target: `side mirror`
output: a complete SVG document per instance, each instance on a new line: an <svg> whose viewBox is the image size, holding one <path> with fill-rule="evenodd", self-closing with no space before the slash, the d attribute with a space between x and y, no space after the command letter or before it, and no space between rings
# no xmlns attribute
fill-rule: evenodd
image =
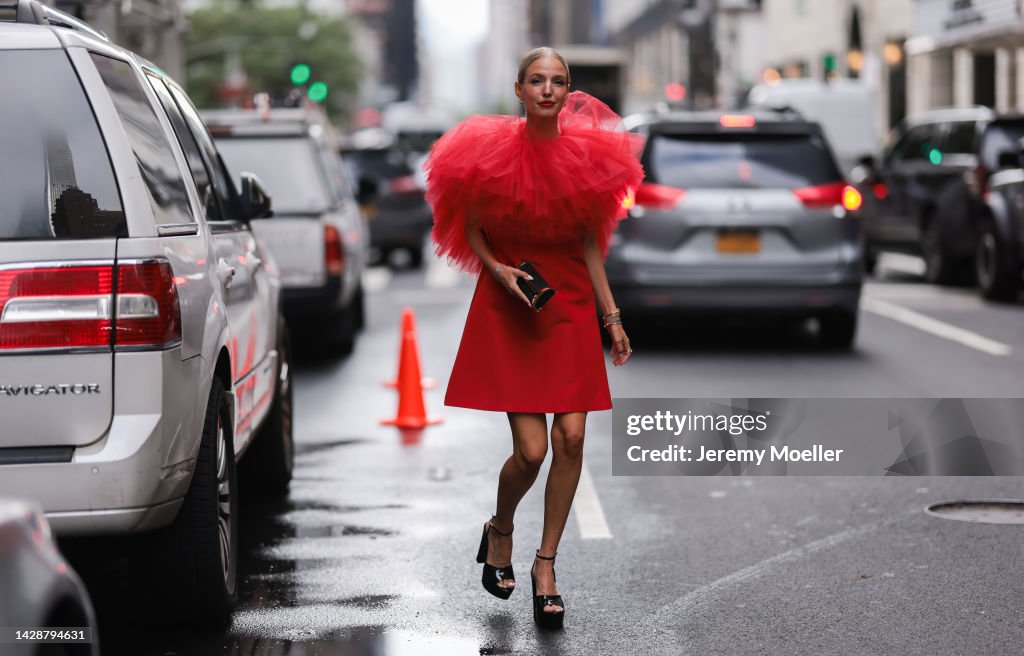
<svg viewBox="0 0 1024 656"><path fill-rule="evenodd" d="M874 184L878 179L878 162L872 155L866 155L857 159L856 164L851 172L851 180L857 184Z"/></svg>
<svg viewBox="0 0 1024 656"><path fill-rule="evenodd" d="M858 159L857 162L858 165L863 167L872 173L878 170L878 163L875 157L871 155L865 155Z"/></svg>
<svg viewBox="0 0 1024 656"><path fill-rule="evenodd" d="M1022 164L1021 157L1021 153L1017 151L1004 151L999 153L997 161L997 169L1021 168Z"/></svg>
<svg viewBox="0 0 1024 656"><path fill-rule="evenodd" d="M379 191L379 186L376 181L367 177L360 176L358 180L358 187L356 195L357 202L361 205L365 205L373 201Z"/></svg>
<svg viewBox="0 0 1024 656"><path fill-rule="evenodd" d="M259 179L255 174L244 172L241 175L241 185L240 194L242 219L246 221L272 216L271 203L271 198L265 191Z"/></svg>

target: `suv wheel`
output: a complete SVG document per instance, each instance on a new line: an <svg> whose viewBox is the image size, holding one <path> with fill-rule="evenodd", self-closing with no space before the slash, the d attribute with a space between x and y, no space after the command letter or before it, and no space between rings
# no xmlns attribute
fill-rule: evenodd
<svg viewBox="0 0 1024 656"><path fill-rule="evenodd" d="M220 625L226 623L237 600L238 588L238 517L237 482L232 431L232 421L222 380L215 378L211 387L199 452L191 485L176 519L158 543L163 549L161 562L165 563L167 615L175 619Z"/></svg>
<svg viewBox="0 0 1024 656"><path fill-rule="evenodd" d="M985 218L980 222L976 251L976 274L979 288L982 296L987 299L1003 301L1015 301L1020 287L1021 270L1006 243L1001 239L995 224L991 218Z"/></svg>
<svg viewBox="0 0 1024 656"><path fill-rule="evenodd" d="M865 275L874 276L877 268L878 258L878 251L876 247L871 244L871 242L865 240L862 247L862 261Z"/></svg>
<svg viewBox="0 0 1024 656"><path fill-rule="evenodd" d="M327 329L325 340L331 354L341 356L349 356L354 349L357 331L357 319L354 309L351 305L326 321Z"/></svg>
<svg viewBox="0 0 1024 656"><path fill-rule="evenodd" d="M851 348L855 339L857 324L857 314L844 311L838 311L818 317L819 329L819 342L825 349L845 350Z"/></svg>
<svg viewBox="0 0 1024 656"><path fill-rule="evenodd" d="M933 213L926 218L922 229L921 248L925 266L924 276L928 283L944 285L952 284L960 281L963 277L963 264L955 258L944 244L941 228Z"/></svg>
<svg viewBox="0 0 1024 656"><path fill-rule="evenodd" d="M294 466L292 363L290 338L283 320L279 329L279 345L280 361L273 402L265 422L240 465L247 495L271 497L282 497L287 494Z"/></svg>

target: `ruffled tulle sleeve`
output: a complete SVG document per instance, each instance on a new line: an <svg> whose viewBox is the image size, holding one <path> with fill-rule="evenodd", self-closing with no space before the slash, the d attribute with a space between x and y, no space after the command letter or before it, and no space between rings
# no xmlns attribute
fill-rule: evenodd
<svg viewBox="0 0 1024 656"><path fill-rule="evenodd" d="M450 130L434 146L424 166L427 178L426 198L434 213L433 237L437 254L447 258L451 266L475 273L482 267L465 236L466 223L473 217L489 237L522 239L524 235L537 242L555 243L581 240L588 233L594 234L602 253L606 255L611 234L626 212L623 201L644 179L638 156L643 144L640 136L625 132L620 118L607 106L583 92L572 92L559 116L560 135L554 139L534 139L525 132L525 119L509 116L472 116Z"/></svg>

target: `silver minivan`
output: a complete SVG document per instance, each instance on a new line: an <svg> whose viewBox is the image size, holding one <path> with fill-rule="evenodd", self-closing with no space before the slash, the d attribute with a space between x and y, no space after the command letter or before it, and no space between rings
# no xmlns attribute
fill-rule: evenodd
<svg viewBox="0 0 1024 656"><path fill-rule="evenodd" d="M846 182L820 126L791 114L676 113L632 118L633 129L647 137L641 158L647 178L627 203L634 205L614 236L606 264L609 281L623 313L664 314L674 311L725 314L770 314L817 319L821 341L831 348L849 348L854 341L863 276L861 258L860 193Z"/></svg>
<svg viewBox="0 0 1024 656"><path fill-rule="evenodd" d="M41 505L56 534L67 536L150 534L141 573L157 587L149 596L165 601L172 613L201 620L224 620L237 596L237 458L262 479L261 488L284 491L291 477L291 391L287 336L280 315L280 281L274 261L247 224L269 212L270 202L253 176L244 176L238 194L192 104L180 87L155 68L75 19L32 0L0 7L0 85L9 101L0 104L0 415L0 496L30 497Z"/></svg>

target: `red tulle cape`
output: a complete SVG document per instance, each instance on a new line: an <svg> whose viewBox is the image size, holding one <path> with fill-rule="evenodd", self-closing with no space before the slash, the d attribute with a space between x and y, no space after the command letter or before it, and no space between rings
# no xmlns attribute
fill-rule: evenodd
<svg viewBox="0 0 1024 656"><path fill-rule="evenodd" d="M473 215L487 236L496 241L528 239L539 244L581 240L588 232L594 234L603 255L607 253L609 239L618 221L626 216L623 201L643 180L643 170L638 160L643 138L625 131L620 117L602 102L582 92L572 92L559 115L559 136L550 140L531 137L525 130L525 118L496 115L478 115L469 117L443 135L433 147L424 167L427 177L426 198L434 212L433 238L437 255L446 257L452 267L476 273L482 265L465 237L465 225Z"/></svg>

